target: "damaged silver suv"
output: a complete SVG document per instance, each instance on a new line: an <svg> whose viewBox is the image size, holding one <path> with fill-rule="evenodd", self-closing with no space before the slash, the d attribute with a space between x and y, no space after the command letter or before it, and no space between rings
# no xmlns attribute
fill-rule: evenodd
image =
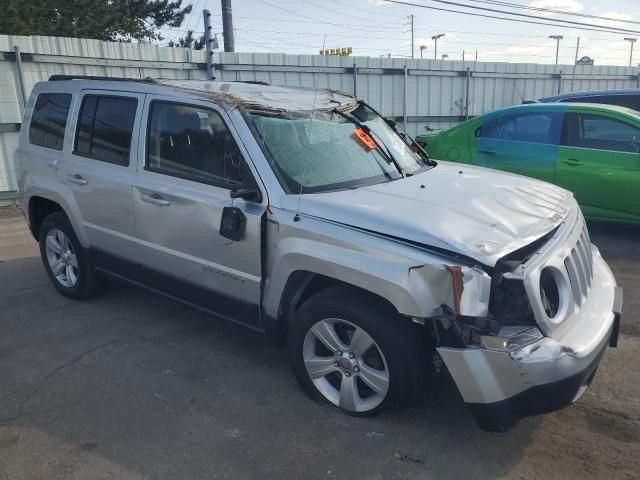
<svg viewBox="0 0 640 480"><path fill-rule="evenodd" d="M444 364L482 429L507 430L523 416L547 412L572 404L589 386L605 348L617 345L622 292L589 236L583 217L570 192L529 178L431 160L364 101L333 91L278 87L259 84L198 81L119 81L96 78L54 77L36 85L29 100L15 157L21 204L53 285L65 296L83 300L95 292L104 276L118 277L267 333L288 346L292 367L302 387L315 399L355 415L370 415L386 408L406 405L434 386L432 373Z"/></svg>

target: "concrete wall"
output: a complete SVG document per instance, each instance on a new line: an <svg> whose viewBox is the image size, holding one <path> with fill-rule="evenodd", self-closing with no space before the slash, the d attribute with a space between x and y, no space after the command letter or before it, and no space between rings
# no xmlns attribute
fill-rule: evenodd
<svg viewBox="0 0 640 480"><path fill-rule="evenodd" d="M521 64L359 57L324 57L313 55L290 55L270 53L215 53L217 80L265 81L272 84L327 88L353 93L366 100L384 115L394 117L401 122L406 118L406 129L412 136L432 129L437 131L448 128L465 118L467 104L469 116L478 115L491 110L567 91L601 89L630 88L639 86L639 70L635 68L610 66L576 66L563 65ZM27 97L36 82L46 80L54 74L100 75L137 78L205 79L204 52L150 45L38 36L28 37L0 35L0 201L16 188L12 164L12 153L16 146L18 135L15 127L21 122L22 103L13 46L18 46L22 54L25 90Z"/></svg>

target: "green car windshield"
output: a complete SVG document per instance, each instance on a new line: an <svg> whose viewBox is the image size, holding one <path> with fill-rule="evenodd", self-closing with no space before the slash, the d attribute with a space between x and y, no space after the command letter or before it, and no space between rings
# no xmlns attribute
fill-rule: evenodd
<svg viewBox="0 0 640 480"><path fill-rule="evenodd" d="M278 112L254 110L249 113L258 136L287 190L292 193L312 193L338 190L391 181L416 173L428 166L387 123L384 119L364 104L360 103L338 112L325 110L310 112Z"/></svg>

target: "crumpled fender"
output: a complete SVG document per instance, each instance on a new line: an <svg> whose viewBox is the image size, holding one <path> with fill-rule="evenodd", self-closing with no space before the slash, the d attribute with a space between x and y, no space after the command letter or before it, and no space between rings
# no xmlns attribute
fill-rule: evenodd
<svg viewBox="0 0 640 480"><path fill-rule="evenodd" d="M487 316L491 281L490 276L479 268L461 265L452 259L386 238L309 217L299 216L299 222L292 221L289 214L271 213L283 221L269 223L267 235L269 252L263 301L264 311L270 316L277 317L280 300L285 292L288 278L296 271L304 271L322 275L356 286L388 300L401 314L413 317L427 318L441 314L444 305L461 315Z"/></svg>

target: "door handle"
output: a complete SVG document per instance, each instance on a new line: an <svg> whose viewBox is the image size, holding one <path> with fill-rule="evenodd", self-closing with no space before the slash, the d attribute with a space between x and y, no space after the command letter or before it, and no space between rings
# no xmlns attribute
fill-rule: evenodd
<svg viewBox="0 0 640 480"><path fill-rule="evenodd" d="M88 181L81 176L82 175L75 173L77 174L68 175L67 177L67 181L79 185L87 185Z"/></svg>
<svg viewBox="0 0 640 480"><path fill-rule="evenodd" d="M491 149L481 149L477 152L489 155L495 155L496 153L496 151Z"/></svg>
<svg viewBox="0 0 640 480"><path fill-rule="evenodd" d="M141 200L148 203L159 206L170 206L170 201L165 198L161 195L157 193L153 193L149 194L143 193L141 196Z"/></svg>
<svg viewBox="0 0 640 480"><path fill-rule="evenodd" d="M565 159L561 160L561 162L568 165L575 166L583 165L583 162L577 159L571 158L567 159Z"/></svg>

